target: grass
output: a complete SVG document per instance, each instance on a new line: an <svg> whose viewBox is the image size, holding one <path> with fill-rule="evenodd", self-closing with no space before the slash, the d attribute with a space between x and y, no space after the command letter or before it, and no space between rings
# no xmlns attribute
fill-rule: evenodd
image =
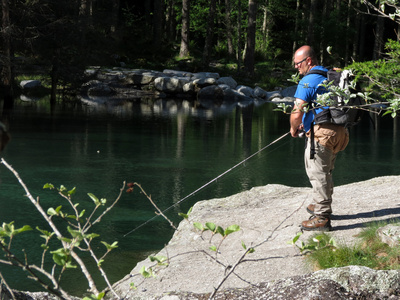
<svg viewBox="0 0 400 300"><path fill-rule="evenodd" d="M373 269L388 270L400 269L400 246L392 247L380 241L376 233L377 229L386 225L388 223L376 222L367 226L358 236L359 242L354 245L340 245L336 244L332 237L327 234L318 234L311 237L306 244L308 249L312 249L308 253L306 258L308 262L315 270L353 265L365 266Z"/></svg>

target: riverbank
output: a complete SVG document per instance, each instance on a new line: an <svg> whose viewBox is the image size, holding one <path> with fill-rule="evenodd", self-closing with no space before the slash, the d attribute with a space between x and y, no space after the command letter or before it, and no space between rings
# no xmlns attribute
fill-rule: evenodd
<svg viewBox="0 0 400 300"><path fill-rule="evenodd" d="M198 202L189 217L189 221L182 221L173 237L167 246L155 255L159 257L163 256L168 259L169 265L158 265L148 259L139 263L126 278L115 284L115 288L130 299L137 297L141 299L184 299L186 298L165 298L169 293L180 294L188 292L196 294L212 293L220 284L220 291L230 289L245 289L254 292L255 286L262 284L270 289L273 282L297 276L314 276L313 266L308 266L297 248L289 243L299 231L299 223L309 217L305 209L309 202L311 192L311 188L296 188L273 184L254 188L248 191L229 197ZM400 217L400 205L398 197L400 190L400 176L387 176L336 187L334 197L332 224L335 230L330 233L338 243L357 243L357 235L369 222L386 221ZM202 223L213 222L225 229L229 226L235 224L240 226L240 231L229 234L221 244L221 236L217 234L212 239L209 231L201 232L193 227L193 222ZM238 264L239 259L245 252L243 245L254 248L255 252L247 254L244 260ZM147 279L141 275L143 267L154 275ZM313 233L305 232L298 242L307 240ZM212 245L220 245L218 253L209 249ZM233 267L235 272L227 276ZM349 270L346 275L353 274Z"/></svg>

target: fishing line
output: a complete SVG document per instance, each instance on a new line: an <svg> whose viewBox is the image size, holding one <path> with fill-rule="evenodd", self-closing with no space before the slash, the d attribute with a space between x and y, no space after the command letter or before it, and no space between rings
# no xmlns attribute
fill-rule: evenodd
<svg viewBox="0 0 400 300"><path fill-rule="evenodd" d="M288 132L283 135L251 155L243 160L224 172L219 175L213 179L197 189L180 200L169 207L162 211L164 213L166 212L177 205L181 203L201 190L225 175L230 172L234 169L261 152L279 141L288 135L291 132ZM123 237L125 237L135 231L149 223L156 218L160 216L159 215L155 215L155 216L151 218L137 227L125 234Z"/></svg>

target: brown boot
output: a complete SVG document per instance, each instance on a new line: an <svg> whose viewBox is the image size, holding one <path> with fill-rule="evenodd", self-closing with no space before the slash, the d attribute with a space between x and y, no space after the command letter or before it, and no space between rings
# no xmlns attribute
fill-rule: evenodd
<svg viewBox="0 0 400 300"><path fill-rule="evenodd" d="M316 204L311 204L309 205L308 205L306 209L309 214L314 215L315 205Z"/></svg>
<svg viewBox="0 0 400 300"><path fill-rule="evenodd" d="M332 230L330 219L327 217L320 216L318 215L314 215L316 216L311 216L309 220L305 221L302 222L301 226L301 230L312 231L328 231Z"/></svg>

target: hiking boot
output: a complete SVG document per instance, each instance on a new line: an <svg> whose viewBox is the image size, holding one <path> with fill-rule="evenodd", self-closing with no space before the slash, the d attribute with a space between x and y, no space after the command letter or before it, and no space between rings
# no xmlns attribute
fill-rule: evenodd
<svg viewBox="0 0 400 300"><path fill-rule="evenodd" d="M332 230L331 224L329 218L317 215L313 216L312 215L308 221L303 221L301 225L301 230L312 231L328 231Z"/></svg>
<svg viewBox="0 0 400 300"><path fill-rule="evenodd" d="M314 215L315 205L316 204L311 204L309 205L308 205L306 209L309 214Z"/></svg>

